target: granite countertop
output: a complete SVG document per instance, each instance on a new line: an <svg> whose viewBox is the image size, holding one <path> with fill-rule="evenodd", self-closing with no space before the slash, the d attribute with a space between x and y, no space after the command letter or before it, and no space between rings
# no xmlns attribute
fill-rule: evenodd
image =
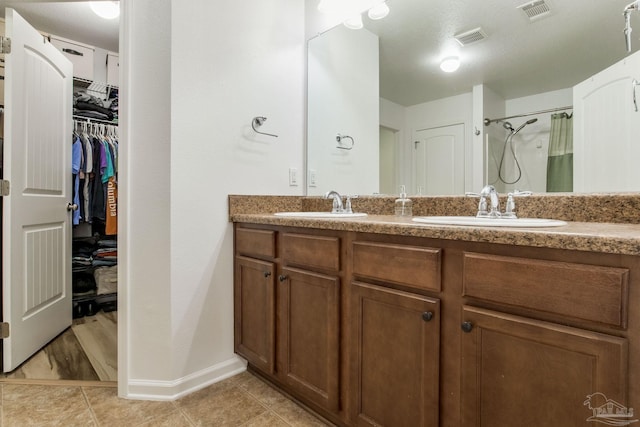
<svg viewBox="0 0 640 427"><path fill-rule="evenodd" d="M544 217L568 221L566 226L543 228L520 228L432 225L414 222L410 217L396 217L387 209L392 203L375 197L385 209L377 209L366 200L359 209L354 203L354 211L367 212L369 216L350 218L296 218L275 216L272 212L287 211L329 211L326 207L326 200L311 197L279 196L229 196L229 221L259 224L398 235L454 240L598 252L640 256L640 222L632 215L640 215L639 209L624 213L625 222L600 222L597 213L590 213L582 207L577 210L578 220L565 211L555 215L528 215L520 213L520 217ZM475 203L466 198L450 198L444 201L425 198L414 204L414 215L474 215ZM625 200L622 205L625 210L640 201L640 195ZM601 200L605 204L615 206L609 195ZM435 207L439 204L446 206L448 214ZM457 204L463 208L451 213L451 207ZM592 203L595 211L602 211L602 206ZM558 212L557 205L552 203L553 212ZM567 202L562 199L555 199L562 204ZM361 209L364 205L370 209ZM547 205L552 202L546 200Z"/></svg>

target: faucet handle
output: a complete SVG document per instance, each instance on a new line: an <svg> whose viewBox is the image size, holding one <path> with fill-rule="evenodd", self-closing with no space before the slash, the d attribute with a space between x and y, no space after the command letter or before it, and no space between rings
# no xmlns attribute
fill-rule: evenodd
<svg viewBox="0 0 640 427"><path fill-rule="evenodd" d="M360 197L357 195L347 195L346 197L346 201L344 211L346 213L353 213L352 208L351 199L354 199Z"/></svg>
<svg viewBox="0 0 640 427"><path fill-rule="evenodd" d="M508 218L517 218L515 211L515 204L514 197L526 197L534 194L530 191L525 191L515 190L514 192L510 192L507 196L507 200L505 210L503 217Z"/></svg>
<svg viewBox="0 0 640 427"><path fill-rule="evenodd" d="M476 214L476 217L486 217L489 215L487 202L486 197L484 194L482 194L474 192L466 192L465 195L467 197L475 197L479 198L478 210Z"/></svg>

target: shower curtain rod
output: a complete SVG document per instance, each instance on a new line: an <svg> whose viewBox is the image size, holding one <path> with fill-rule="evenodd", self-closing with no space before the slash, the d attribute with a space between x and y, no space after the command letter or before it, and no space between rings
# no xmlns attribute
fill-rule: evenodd
<svg viewBox="0 0 640 427"><path fill-rule="evenodd" d="M550 109L533 112L522 114L505 117L500 118L496 119L492 119L484 118L484 125L487 126L493 122L498 122L509 119L523 117L540 114L566 110L573 109L573 106L567 106L565 107L561 107Z"/></svg>

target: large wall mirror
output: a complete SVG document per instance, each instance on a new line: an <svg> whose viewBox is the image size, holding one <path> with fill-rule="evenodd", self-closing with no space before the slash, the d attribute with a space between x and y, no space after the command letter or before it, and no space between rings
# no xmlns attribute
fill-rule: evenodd
<svg viewBox="0 0 640 427"><path fill-rule="evenodd" d="M533 1L487 0L472 2L453 2L449 0L387 0L390 14L381 20L371 20L363 13L364 28L355 31L341 24L308 38L308 61L307 195L319 195L331 190L353 194L396 194L403 183L411 194L436 195L478 190L478 184L492 183L502 191L517 189L545 192L548 187L547 176L553 120L559 117L573 118L573 87L632 54L625 47L623 10L630 0L537 0ZM439 68L442 59L456 55L462 63L456 72L446 73ZM640 13L631 13L630 22L640 35ZM321 13L316 9L317 1L307 0L308 16ZM632 53L640 46L638 36L631 38ZM568 191L561 184L553 191ZM483 123L484 117L492 120L487 127ZM564 164L561 160L555 167L560 171ZM582 187L577 191L600 191Z"/></svg>

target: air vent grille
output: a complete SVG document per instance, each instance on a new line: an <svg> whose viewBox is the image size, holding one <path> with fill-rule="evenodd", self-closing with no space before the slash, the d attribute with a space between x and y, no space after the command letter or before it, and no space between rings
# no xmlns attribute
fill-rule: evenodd
<svg viewBox="0 0 640 427"><path fill-rule="evenodd" d="M532 20L539 19L550 14L551 10L548 4L543 0L540 0L528 3L518 6L518 8L522 10L529 19Z"/></svg>
<svg viewBox="0 0 640 427"><path fill-rule="evenodd" d="M461 46L464 46L486 39L487 37L486 33L479 27L453 36Z"/></svg>

